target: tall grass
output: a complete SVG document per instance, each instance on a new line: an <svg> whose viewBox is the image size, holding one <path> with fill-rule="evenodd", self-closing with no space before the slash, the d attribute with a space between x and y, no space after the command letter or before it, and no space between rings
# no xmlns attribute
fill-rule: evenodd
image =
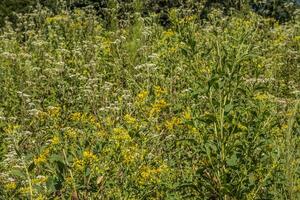
<svg viewBox="0 0 300 200"><path fill-rule="evenodd" d="M230 16L223 16L217 9L208 15L209 21L200 25L193 15L184 15L178 10L174 9L170 12L171 28L165 29L156 23L155 16L141 17L138 7L130 23L120 26L114 22L108 29L91 10L62 11L57 16L44 9L21 17L19 25L15 29L8 23L2 30L0 36L0 141L0 199L221 199L300 199L299 105L300 71L299 65L300 27L299 20L280 25L270 19L263 18L253 13L246 15L235 13Z"/></svg>

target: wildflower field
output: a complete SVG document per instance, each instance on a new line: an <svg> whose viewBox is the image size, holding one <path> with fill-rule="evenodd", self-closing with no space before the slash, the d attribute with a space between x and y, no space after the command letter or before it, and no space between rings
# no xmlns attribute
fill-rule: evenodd
<svg viewBox="0 0 300 200"><path fill-rule="evenodd" d="M55 14L46 9L39 9L29 14L20 16L17 25L7 23L0 30L0 200L15 199L70 199L74 200L103 199L211 199L239 200L272 199L300 199L300 17L296 12L293 20L281 24L272 18L267 18L250 11L246 14L232 11L231 15L224 15L219 9L213 9L208 15L208 19L200 22L196 15L177 9L170 10L170 26L164 27L160 25L154 15L142 16L137 7L128 24L112 20L109 29L91 9L62 10Z"/></svg>

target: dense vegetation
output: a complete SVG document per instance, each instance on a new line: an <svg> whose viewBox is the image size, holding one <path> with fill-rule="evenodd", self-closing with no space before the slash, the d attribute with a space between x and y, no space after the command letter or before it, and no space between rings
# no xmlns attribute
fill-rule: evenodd
<svg viewBox="0 0 300 200"><path fill-rule="evenodd" d="M145 11L140 1L129 4L108 0L110 10L102 9L110 15L103 15L97 10L86 8L78 9L81 5L39 7L31 12L17 17L13 24L8 22L1 29L0 38L0 199L192 199L293 199L300 199L300 61L300 18L298 8L288 10L290 20L282 20L264 15L246 6L248 1L223 1L226 9L221 5L209 5L204 1L198 5L180 4L167 7L151 5L152 11ZM125 6L130 11L128 15L120 15L119 10ZM206 4L207 8L201 18L199 10L193 8L203 9ZM241 2L236 9L228 9L237 5L229 3ZM167 18L162 17L166 12Z"/></svg>
<svg viewBox="0 0 300 200"><path fill-rule="evenodd" d="M3 0L0 5L0 24L2 26L6 17L12 21L16 21L17 19L16 15L19 13L25 13L33 10L38 7L42 6L58 14L61 8L71 10L78 8L90 7L97 11L97 14L101 16L107 24L105 25L110 25L111 18L117 17L120 22L131 17L137 7L144 15L148 15L153 12L157 13L161 24L165 26L170 25L169 12L172 8L184 9L196 15L200 20L207 19L207 15L212 9L217 7L223 10L227 15L231 9L242 11L246 9L250 9L259 14L266 17L272 17L281 22L285 22L291 20L296 7L300 5L300 0L202 0L198 1L192 0L143 0L145 1L137 0Z"/></svg>

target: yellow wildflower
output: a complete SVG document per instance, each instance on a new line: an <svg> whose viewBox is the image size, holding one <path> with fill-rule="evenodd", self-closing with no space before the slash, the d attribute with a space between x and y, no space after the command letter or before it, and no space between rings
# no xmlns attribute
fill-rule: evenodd
<svg viewBox="0 0 300 200"><path fill-rule="evenodd" d="M82 113L76 112L74 114L73 112L70 116L70 119L74 121L80 121L82 115L80 114Z"/></svg>
<svg viewBox="0 0 300 200"><path fill-rule="evenodd" d="M57 15L53 17L48 17L46 18L46 22L49 23L57 22L64 21L68 20L68 16L66 15Z"/></svg>
<svg viewBox="0 0 300 200"><path fill-rule="evenodd" d="M187 120L191 120L192 118L191 112L189 111L185 111L183 114L183 119Z"/></svg>
<svg viewBox="0 0 300 200"><path fill-rule="evenodd" d="M54 146L55 145L60 143L60 138L58 136L54 136L51 140L51 142Z"/></svg>
<svg viewBox="0 0 300 200"><path fill-rule="evenodd" d="M20 126L18 125L9 124L8 127L4 128L4 132L8 134L12 134L20 128Z"/></svg>
<svg viewBox="0 0 300 200"><path fill-rule="evenodd" d="M284 130L288 130L289 126L288 124L283 124L285 125L282 125L281 129Z"/></svg>
<svg viewBox="0 0 300 200"><path fill-rule="evenodd" d="M238 123L237 126L240 130L245 131L249 130L248 129L247 127L240 123Z"/></svg>
<svg viewBox="0 0 300 200"><path fill-rule="evenodd" d="M188 127L189 133L194 134L196 134L198 132L196 128L190 125L186 126Z"/></svg>
<svg viewBox="0 0 300 200"><path fill-rule="evenodd" d="M48 198L44 196L45 195L39 194L37 198L35 199L38 200L46 200Z"/></svg>
<svg viewBox="0 0 300 200"><path fill-rule="evenodd" d="M286 117L292 117L294 113L292 111L288 111L286 114Z"/></svg>
<svg viewBox="0 0 300 200"><path fill-rule="evenodd" d="M107 133L105 131L101 130L102 131L99 131L95 134L100 138L106 138L107 137Z"/></svg>
<svg viewBox="0 0 300 200"><path fill-rule="evenodd" d="M137 95L138 101L138 102L142 102L145 101L149 93L147 92L149 91L144 90L142 91Z"/></svg>
<svg viewBox="0 0 300 200"><path fill-rule="evenodd" d="M170 49L169 47L169 52L173 53L177 53L176 52L178 49L178 47L171 47Z"/></svg>
<svg viewBox="0 0 300 200"><path fill-rule="evenodd" d="M21 194L25 194L25 195L30 193L31 189L28 187L21 187L19 191Z"/></svg>
<svg viewBox="0 0 300 200"><path fill-rule="evenodd" d="M59 107L55 107L51 106L52 107L48 107L47 112L51 117L58 117L60 113L60 108Z"/></svg>
<svg viewBox="0 0 300 200"><path fill-rule="evenodd" d="M67 128L67 130L65 132L65 137L70 138L68 139L73 139L77 137L77 132L75 130L71 128Z"/></svg>
<svg viewBox="0 0 300 200"><path fill-rule="evenodd" d="M96 124L97 120L97 118L93 115L89 115L87 118L88 122L90 122L92 124Z"/></svg>
<svg viewBox="0 0 300 200"><path fill-rule="evenodd" d="M123 150L122 149L122 154L124 161L125 164L130 164L134 162L137 158L138 154L138 150L136 146L132 146L132 147L127 148Z"/></svg>
<svg viewBox="0 0 300 200"><path fill-rule="evenodd" d="M187 16L183 19L187 22L190 22L195 20L196 17L194 16Z"/></svg>
<svg viewBox="0 0 300 200"><path fill-rule="evenodd" d="M257 94L256 94L254 98L257 100L262 101L264 101L268 99L269 97L267 94L259 93Z"/></svg>
<svg viewBox="0 0 300 200"><path fill-rule="evenodd" d="M71 185L73 181L71 176L69 176L65 178L65 182L67 185Z"/></svg>
<svg viewBox="0 0 300 200"><path fill-rule="evenodd" d="M75 160L73 167L74 165L75 170L82 171L84 167L84 163L83 160L82 160L76 159L78 160Z"/></svg>
<svg viewBox="0 0 300 200"><path fill-rule="evenodd" d="M124 120L129 124L133 124L136 123L136 119L129 114L127 114L124 116Z"/></svg>
<svg viewBox="0 0 300 200"><path fill-rule="evenodd" d="M49 153L49 149L45 149L43 153L42 153L38 156L35 158L34 159L34 163L35 165L39 165L44 163L48 160L47 159Z"/></svg>
<svg viewBox="0 0 300 200"><path fill-rule="evenodd" d="M174 127L180 125L182 123L180 119L176 117L174 117L170 120L166 121L165 125L168 130L170 131L174 129Z"/></svg>
<svg viewBox="0 0 300 200"><path fill-rule="evenodd" d="M129 134L128 135L128 131L123 128L117 127L118 128L114 128L113 131L114 134L112 138L115 140L123 141L130 140L131 140L131 138Z"/></svg>
<svg viewBox="0 0 300 200"><path fill-rule="evenodd" d="M107 125L108 126L112 126L114 123L113 119L109 116L104 119L106 120L104 120Z"/></svg>
<svg viewBox="0 0 300 200"><path fill-rule="evenodd" d="M102 127L100 123L98 122L97 122L94 124L96 128L100 129Z"/></svg>
<svg viewBox="0 0 300 200"><path fill-rule="evenodd" d="M165 100L161 99L161 100L154 101L156 102L152 105L152 107L150 111L150 116L154 116L153 115L160 112L161 110L162 109L167 107L168 105Z"/></svg>
<svg viewBox="0 0 300 200"><path fill-rule="evenodd" d="M145 180L149 178L152 174L153 170L148 166L144 166L142 169L140 174L142 179Z"/></svg>
<svg viewBox="0 0 300 200"><path fill-rule="evenodd" d="M102 46L102 47L104 54L110 54L111 52L111 41L110 41L106 39L106 40L103 41Z"/></svg>
<svg viewBox="0 0 300 200"><path fill-rule="evenodd" d="M97 159L96 155L94 155L92 151L86 150L83 152L83 159L87 161L95 161Z"/></svg>
<svg viewBox="0 0 300 200"><path fill-rule="evenodd" d="M164 31L163 34L165 37L171 37L176 34L172 31L170 30L166 31Z"/></svg>
<svg viewBox="0 0 300 200"><path fill-rule="evenodd" d="M37 114L37 118L41 119L42 120L46 119L48 116L48 114L47 113L42 111L38 111Z"/></svg>
<svg viewBox="0 0 300 200"><path fill-rule="evenodd" d="M39 176L36 178L32 179L32 183L35 184L41 184L46 182L47 181L47 177L43 176Z"/></svg>
<svg viewBox="0 0 300 200"><path fill-rule="evenodd" d="M160 182L159 175L160 175L164 172L168 170L168 169L167 165L163 164L160 167L156 168L152 168L148 166L143 166L141 169L139 183L143 185L149 182L153 182L157 183Z"/></svg>
<svg viewBox="0 0 300 200"><path fill-rule="evenodd" d="M161 95L166 93L166 90L160 87L161 86L156 86L154 87L155 95L158 97L162 96Z"/></svg>
<svg viewBox="0 0 300 200"><path fill-rule="evenodd" d="M4 189L11 190L15 190L17 186L15 182L9 182L11 183L7 183L4 187L6 188Z"/></svg>

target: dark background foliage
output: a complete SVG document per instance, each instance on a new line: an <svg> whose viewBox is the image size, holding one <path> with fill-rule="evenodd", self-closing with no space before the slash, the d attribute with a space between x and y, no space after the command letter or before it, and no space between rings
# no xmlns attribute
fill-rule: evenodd
<svg viewBox="0 0 300 200"><path fill-rule="evenodd" d="M53 0L42 0L38 1L34 0L2 0L0 7L0 25L4 24L5 18L15 23L16 19L16 13L24 13L29 12L36 8L39 2L41 6L46 7L55 12L62 8L73 9L78 8L93 7L101 18L109 25L112 18L116 18L121 22L130 18L137 8L137 4L140 4L139 10L144 16L155 12L158 16L158 19L163 26L168 26L170 22L168 14L171 8L180 8L183 10L188 10L198 15L200 20L205 20L212 8L219 8L224 11L224 14L229 15L232 9L243 11L252 10L263 16L275 18L277 20L282 23L292 19L295 7L300 5L300 0L204 0L200 1L190 0L148 0L144 1L134 0L67 0L63 1Z"/></svg>

